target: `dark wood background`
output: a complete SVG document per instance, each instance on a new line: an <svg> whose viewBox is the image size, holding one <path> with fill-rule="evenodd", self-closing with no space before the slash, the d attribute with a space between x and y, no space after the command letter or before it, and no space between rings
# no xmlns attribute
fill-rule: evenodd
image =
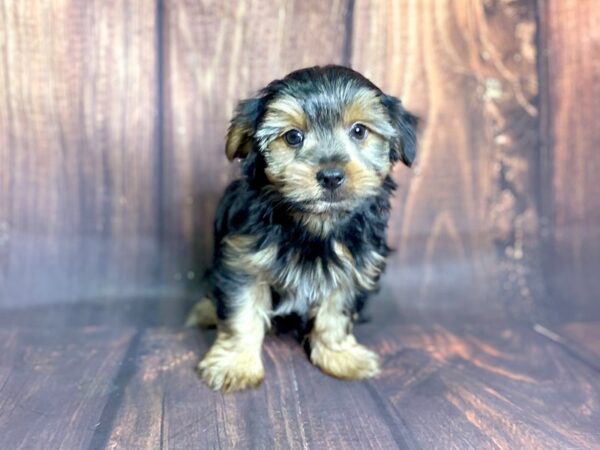
<svg viewBox="0 0 600 450"><path fill-rule="evenodd" d="M600 366L600 182L600 127L600 9L596 0L333 0L263 1L145 0L26 0L0 3L0 332L7 347L0 356L0 381L14 374L7 390L29 400L22 410L0 397L0 408L13 406L0 425L12 430L1 442L40 445L49 437L55 446L101 448L109 443L144 448L168 441L175 447L192 442L168 431L193 417L191 434L209 446L217 442L201 434L198 401L218 413L217 423L230 423L253 411L257 400L249 394L223 404L199 387L192 374L168 370L191 366L208 345L194 334L179 329L187 308L198 295L197 280L210 260L212 217L222 190L239 170L224 157L224 136L235 102L295 68L333 62L353 66L421 117L418 163L412 170L397 166L394 177L398 183L388 241L395 248L374 315L386 326L371 325L361 336L390 359L392 366L379 385L368 384L351 394L344 411L365 403L379 420L371 446L434 447L435 438L459 439L442 424L448 422L465 431L456 446L491 449L481 441L503 448L591 448L600 444L597 372ZM300 396L327 398L339 386L311 371L295 394L284 391L292 376L287 367L301 352L279 341L268 341L267 371L279 374L259 395L288 397L289 403L267 400L271 408L291 408L271 422L285 428L249 433L225 426L216 435L230 444L262 444L281 437L322 447L348 438L346 429L320 430L318 416L301 419ZM447 392L432 410L424 407L413 381L425 377L429 388ZM374 430L352 415L345 425L367 437ZM482 377L501 377L499 392L477 384ZM60 430L73 422L92 432L60 436ZM49 420L48 403L67 412ZM291 432L287 420L298 420L307 426ZM166 361L152 355L157 348L174 356ZM428 427L418 421L421 413L439 426ZM70 386L86 395L87 402L71 396ZM34 434L36 426L50 430L41 437ZM397 386L410 394L394 398ZM559 406L550 418L545 405ZM472 385L485 396L469 396ZM491 334L491 323L505 331ZM544 402L522 406L535 397ZM455 410L467 411L454 421ZM384 431L406 427L411 432Z"/></svg>
<svg viewBox="0 0 600 450"><path fill-rule="evenodd" d="M224 134L235 103L273 79L302 66L330 63L347 64L364 73L388 92L401 96L409 108L421 117L419 164L412 172L399 166L394 175L399 184L390 227L390 242L397 250L390 268L400 302L408 308L440 312L459 308L494 315L566 314L575 316L594 303L600 277L594 276L600 266L600 193L593 177L600 167L595 122L599 89L597 17L593 1L450 2L446 1L290 1L272 5L264 1L217 2L164 0L154 3L135 1L8 2L0 10L0 283L0 307L17 309L23 305L185 295L193 292L194 282L210 260L212 219L218 196L239 169L223 157Z"/></svg>

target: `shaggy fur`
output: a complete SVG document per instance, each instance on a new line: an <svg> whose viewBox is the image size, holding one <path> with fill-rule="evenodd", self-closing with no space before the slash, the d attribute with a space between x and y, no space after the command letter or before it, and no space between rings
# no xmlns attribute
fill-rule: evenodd
<svg viewBox="0 0 600 450"><path fill-rule="evenodd" d="M415 156L416 138L416 118L404 110L399 100L386 94L357 72L339 65L299 70L271 83L253 98L240 102L228 133L226 154L229 159L243 158L242 176L226 189L216 214L214 260L209 275L209 299L216 304L218 323L217 340L199 365L201 376L213 389L236 390L257 385L265 377L260 354L264 335L275 317L297 315L309 324L310 359L326 373L343 379L356 379L374 376L379 372L379 360L375 353L357 343L352 334L352 319L376 289L387 257L386 230L390 208L390 197L396 185L389 176L392 165L399 160L410 166ZM195 312L207 310L205 301ZM196 322L207 321L197 316Z"/></svg>

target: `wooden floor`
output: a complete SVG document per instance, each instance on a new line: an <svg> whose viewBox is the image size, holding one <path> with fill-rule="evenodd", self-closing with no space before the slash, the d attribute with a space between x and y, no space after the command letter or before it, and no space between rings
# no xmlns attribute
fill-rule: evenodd
<svg viewBox="0 0 600 450"><path fill-rule="evenodd" d="M156 303L143 300L82 306L57 306L3 311L0 317L0 449L66 449L301 448L339 448L582 449L600 448L600 322L571 323L552 329L541 324L455 318L436 323L414 320L392 306L391 299L380 298L374 304L372 321L357 327L358 339L379 351L383 358L383 373L378 379L362 382L343 382L326 377L310 364L301 348L290 336L268 336L264 351L267 378L258 390L223 396L206 389L193 369L215 334L181 326L189 303L166 300Z"/></svg>

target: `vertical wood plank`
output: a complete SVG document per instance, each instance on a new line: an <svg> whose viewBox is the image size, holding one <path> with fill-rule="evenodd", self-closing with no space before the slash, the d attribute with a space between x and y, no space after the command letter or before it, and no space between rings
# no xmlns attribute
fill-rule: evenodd
<svg viewBox="0 0 600 450"><path fill-rule="evenodd" d="M527 267L535 260L537 215L532 163L537 157L537 92L534 3L528 1L504 2L477 2L404 0L396 2L356 0L351 63L390 93L401 96L407 108L421 117L421 135L417 167L411 171L399 166L395 177L401 186L394 205L390 231L390 243L399 250L392 261L393 279L398 280L396 292L410 308L434 308L441 312L459 307L495 313L502 309L516 315L533 310L534 300ZM515 297L515 302L509 305L505 299Z"/></svg>
<svg viewBox="0 0 600 450"><path fill-rule="evenodd" d="M157 160L155 138L156 87L155 24L155 4L142 1L62 1L37 0L29 2L3 2L0 11L0 306L75 300L93 297L132 295L155 276L157 255L156 222L159 197L154 181Z"/></svg>
<svg viewBox="0 0 600 450"><path fill-rule="evenodd" d="M546 276L553 298L549 304L557 320L587 320L600 317L598 305L600 258L600 185L597 180L600 169L600 154L597 147L600 140L600 130L596 124L600 108L600 11L594 0L539 2L542 43L544 47L540 68L544 83L542 97L545 113L541 131L545 138L541 162L544 171L542 177L545 223L544 231L546 250L544 264Z"/></svg>
<svg viewBox="0 0 600 450"><path fill-rule="evenodd" d="M283 76L292 70L316 64L343 63L347 40L346 19L350 11L350 1L336 0L331 2L307 1L285 1L267 2L256 0L245 0L237 2L196 2L181 0L167 0L166 4L165 57L166 61L165 108L165 188L164 203L167 220L165 230L167 278L184 281L200 276L195 270L208 264L212 245L212 223L217 202L228 181L238 174L239 167L228 162L224 155L225 132L237 101L249 96L272 80Z"/></svg>

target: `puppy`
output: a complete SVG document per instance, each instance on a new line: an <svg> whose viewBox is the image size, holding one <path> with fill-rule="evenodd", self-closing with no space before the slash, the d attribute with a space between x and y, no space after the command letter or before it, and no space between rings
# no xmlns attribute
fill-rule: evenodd
<svg viewBox="0 0 600 450"><path fill-rule="evenodd" d="M242 158L242 177L229 185L218 207L214 226L215 244L213 264L208 276L210 301L216 303L217 339L198 366L201 377L214 390L234 391L258 385L265 376L260 351L264 336L274 317L296 314L309 320L308 342L311 361L327 374L343 379L359 379L376 376L380 370L377 354L358 343L352 333L352 319L363 306L369 294L376 291L389 249L386 244L386 231L390 207L390 196L396 187L389 174L394 163L401 161L410 167L416 155L416 118L405 110L398 99L387 95L362 75L346 67L326 66L299 70L271 83L254 97L240 102L228 132L225 155L230 159ZM195 309L196 321L206 324L210 309L205 301Z"/></svg>

